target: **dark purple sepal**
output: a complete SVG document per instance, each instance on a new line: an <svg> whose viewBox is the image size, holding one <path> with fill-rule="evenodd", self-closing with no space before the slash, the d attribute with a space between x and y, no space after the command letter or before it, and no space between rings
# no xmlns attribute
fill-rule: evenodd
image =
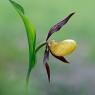
<svg viewBox="0 0 95 95"><path fill-rule="evenodd" d="M54 56L53 54L54 57L65 63L69 63L69 61L67 61L67 59L61 56Z"/></svg>
<svg viewBox="0 0 95 95"><path fill-rule="evenodd" d="M65 63L69 63L69 61L65 60L67 59L62 56L57 56L52 53L49 47L50 46L48 46L50 53L56 58Z"/></svg>
<svg viewBox="0 0 95 95"><path fill-rule="evenodd" d="M45 65L45 66L48 78L48 79L50 83L50 68L47 62Z"/></svg>
<svg viewBox="0 0 95 95"><path fill-rule="evenodd" d="M46 44L46 49L45 50L43 62L45 66L48 78L48 79L50 83L50 69L48 64L49 56L49 50L47 45Z"/></svg>
<svg viewBox="0 0 95 95"><path fill-rule="evenodd" d="M45 52L44 53L44 57L43 62L44 64L48 62L49 58L49 50L46 44Z"/></svg>
<svg viewBox="0 0 95 95"><path fill-rule="evenodd" d="M51 35L55 32L59 31L69 20L75 13L74 11L73 13L69 14L65 19L56 24L50 29L47 37L46 40L47 41Z"/></svg>

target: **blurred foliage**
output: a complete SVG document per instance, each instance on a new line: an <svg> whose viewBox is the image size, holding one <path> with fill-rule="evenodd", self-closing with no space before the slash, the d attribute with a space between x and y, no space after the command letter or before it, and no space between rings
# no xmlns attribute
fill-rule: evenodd
<svg viewBox="0 0 95 95"><path fill-rule="evenodd" d="M76 13L69 22L60 32L53 35L53 39L60 40L66 39L67 38L71 38L77 41L78 45L77 51L72 54L73 55L66 57L70 60L71 64L70 65L64 64L61 62L53 58L50 58L51 74L51 83L49 84L47 79L45 75L46 75L46 73L43 67L42 61L44 48L40 50L37 56L39 58L36 66L32 72L31 76L29 93L33 95L95 95L95 89L94 91L95 85L95 63L94 59L95 55L95 36L94 38L95 32L95 11L94 13L95 5L94 7L95 1L93 0L78 0L80 1L72 0L68 1L68 0L21 0L14 0L20 3L25 9L25 11L30 18L31 18L37 29L37 44L40 44L46 37L47 33L51 26L62 19L68 14L75 11ZM10 4L8 0L0 0L0 95L24 95L25 93L25 87L24 89L25 82L26 72L28 68L28 47L26 34L23 23L22 22L18 15Z"/></svg>

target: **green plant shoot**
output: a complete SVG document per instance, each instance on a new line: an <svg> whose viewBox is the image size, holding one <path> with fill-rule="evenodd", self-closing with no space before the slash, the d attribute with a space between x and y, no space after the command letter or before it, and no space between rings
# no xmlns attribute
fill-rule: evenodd
<svg viewBox="0 0 95 95"><path fill-rule="evenodd" d="M36 61L36 54L40 49L41 48L44 46L45 46L45 50L44 55L43 62L45 66L49 82L50 82L50 68L48 63L49 57L50 52L51 54L52 55L57 59L65 63L69 63L69 61L67 61L67 59L63 56L66 56L70 54L75 50L77 45L75 41L71 39L64 40L60 42L54 41L55 40L51 41L49 40L52 34L58 32L69 20L75 13L75 12L70 13L67 17L56 24L52 27L50 29L47 36L45 41L40 45L36 48L36 31L34 27L26 15L25 15L23 7L18 4L15 2L11 0L9 0L16 10L21 17L26 29L27 36L28 40L29 50L29 66L26 81L27 79L27 85L28 83L30 74L32 69L35 65Z"/></svg>
<svg viewBox="0 0 95 95"><path fill-rule="evenodd" d="M19 14L20 15L25 26L27 35L29 48L29 66L27 76L27 82L28 84L30 74L32 69L34 66L36 62L36 56L35 51L36 37L36 31L34 27L27 16L25 15L23 7L18 4L15 2L11 0L9 0Z"/></svg>

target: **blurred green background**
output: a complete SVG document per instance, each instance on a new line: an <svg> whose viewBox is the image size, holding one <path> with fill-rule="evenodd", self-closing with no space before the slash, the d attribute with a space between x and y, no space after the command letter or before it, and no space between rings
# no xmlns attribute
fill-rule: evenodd
<svg viewBox="0 0 95 95"><path fill-rule="evenodd" d="M50 27L62 19L70 13L72 12L76 12L76 14L72 17L67 25L62 28L60 32L53 35L52 38L53 39L60 41L64 39L72 39L76 40L78 45L76 50L74 53L67 57L67 59L72 63L70 64L65 64L56 59L51 56L49 61L51 69L51 83L48 82L45 69L42 62L43 58L44 48L42 48L39 52L37 56L37 64L33 70L31 74L30 82L29 95L95 95L95 60L95 11L94 13L95 7L95 0L14 0L16 1L23 6L26 12L26 13L30 18L34 24L37 30L37 45L44 41ZM9 2L8 0L0 0L0 95L25 95L25 80L28 67L28 47L26 33L25 29L20 17Z"/></svg>

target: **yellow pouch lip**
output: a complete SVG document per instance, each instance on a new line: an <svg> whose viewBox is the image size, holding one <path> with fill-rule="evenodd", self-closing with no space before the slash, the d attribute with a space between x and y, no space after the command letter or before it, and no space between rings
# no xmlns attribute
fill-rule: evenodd
<svg viewBox="0 0 95 95"><path fill-rule="evenodd" d="M57 56L66 56L70 54L75 50L77 45L75 41L71 39L66 39L68 40L64 40L60 42L56 42L55 40L49 41L48 44L49 48L52 53L53 54Z"/></svg>

